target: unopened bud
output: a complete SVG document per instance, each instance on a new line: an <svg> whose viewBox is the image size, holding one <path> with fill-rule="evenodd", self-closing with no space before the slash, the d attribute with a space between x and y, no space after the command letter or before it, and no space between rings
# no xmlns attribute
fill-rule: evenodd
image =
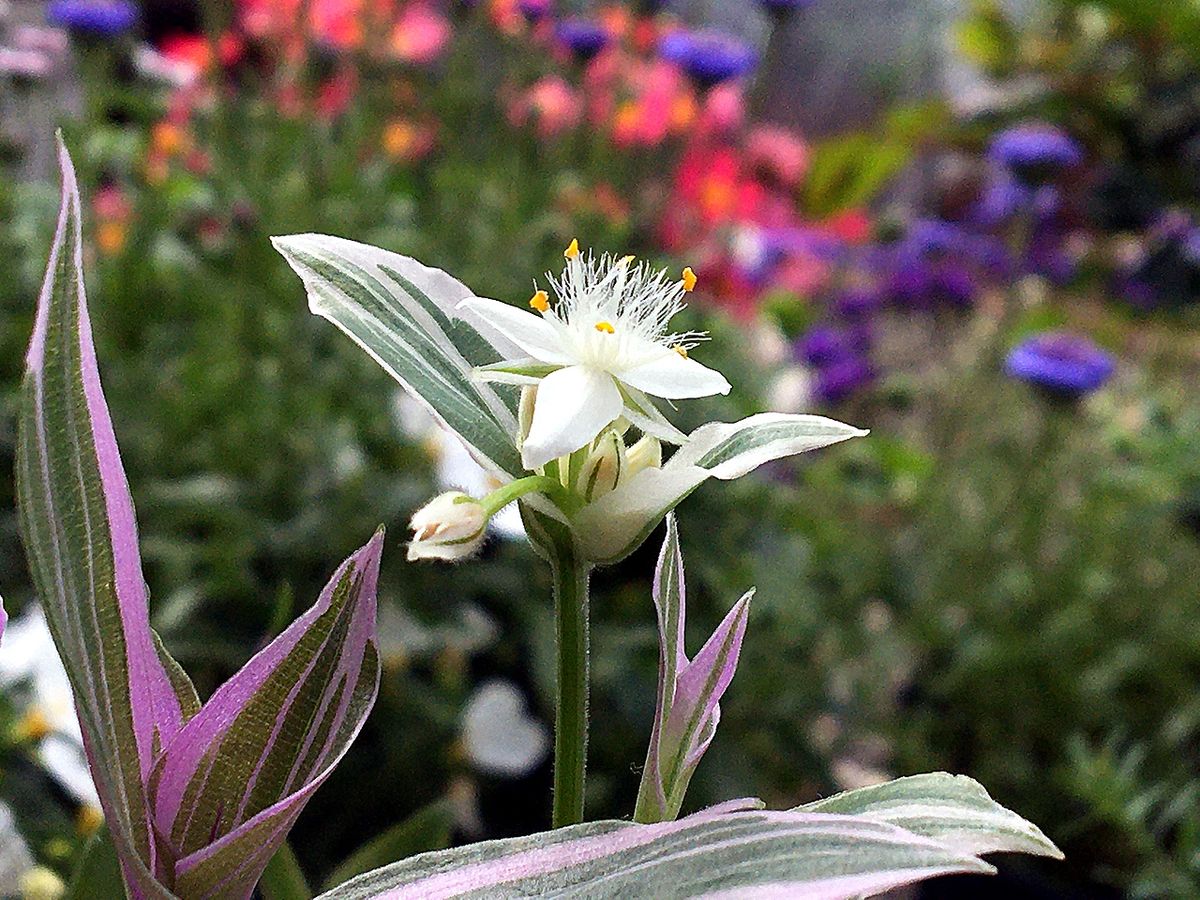
<svg viewBox="0 0 1200 900"><path fill-rule="evenodd" d="M662 468L662 446L658 439L649 435L645 435L626 451L626 471L623 477L627 479L645 469L652 468Z"/></svg>
<svg viewBox="0 0 1200 900"><path fill-rule="evenodd" d="M521 388L518 415L519 437L522 443L529 432L532 424L538 386L528 385Z"/></svg>
<svg viewBox="0 0 1200 900"><path fill-rule="evenodd" d="M589 502L614 490L624 476L627 465L624 441L615 429L607 432L600 438L582 466L577 483L577 491Z"/></svg>
<svg viewBox="0 0 1200 900"><path fill-rule="evenodd" d="M440 494L415 513L410 523L414 539L408 544L408 561L431 559L453 561L467 558L475 554L483 543L489 516L485 508L475 499L461 492L454 491Z"/></svg>

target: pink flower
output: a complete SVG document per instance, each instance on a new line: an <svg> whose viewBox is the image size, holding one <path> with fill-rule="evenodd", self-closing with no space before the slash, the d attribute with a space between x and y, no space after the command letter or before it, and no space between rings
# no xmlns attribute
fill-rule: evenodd
<svg viewBox="0 0 1200 900"><path fill-rule="evenodd" d="M731 134L740 129L744 122L746 114L745 103L741 86L733 81L715 87L710 90L701 115L701 124L705 133L724 135Z"/></svg>
<svg viewBox="0 0 1200 900"><path fill-rule="evenodd" d="M514 125L521 126L533 120L538 134L542 139L554 137L576 126L582 118L582 105L579 95L565 80L558 76L546 76L539 80L509 108L509 119Z"/></svg>
<svg viewBox="0 0 1200 900"><path fill-rule="evenodd" d="M451 26L447 19L423 1L407 5L394 28L391 39L391 48L398 58L411 63L426 64L433 62L442 54L452 34Z"/></svg>
<svg viewBox="0 0 1200 900"><path fill-rule="evenodd" d="M797 186L807 172L810 161L809 149L804 141L788 129L771 125L755 126L747 138L746 149L749 164L790 188Z"/></svg>

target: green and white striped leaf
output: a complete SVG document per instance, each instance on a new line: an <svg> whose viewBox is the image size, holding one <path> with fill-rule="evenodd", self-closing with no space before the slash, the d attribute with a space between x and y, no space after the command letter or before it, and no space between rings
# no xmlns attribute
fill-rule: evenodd
<svg viewBox="0 0 1200 900"><path fill-rule="evenodd" d="M151 631L133 506L101 384L84 289L80 203L73 166L60 139L59 156L62 175L62 206L27 357L20 409L20 433L16 470L20 524L34 583L73 690L91 770L131 897L162 898L171 896L156 880L155 873L171 863L159 846L143 785L159 749L175 736L198 705L190 683Z"/></svg>
<svg viewBox="0 0 1200 900"><path fill-rule="evenodd" d="M820 416L764 413L731 424L711 423L698 428L661 469L646 469L578 513L573 519L586 553L598 565L618 562L638 547L670 511L708 478L735 479L770 461L825 447L848 439L866 435L866 431Z"/></svg>
<svg viewBox="0 0 1200 900"><path fill-rule="evenodd" d="M797 811L854 815L895 825L970 853L1017 852L1061 858L1063 854L1036 826L996 803L981 784L968 777L941 773L930 773L897 779L886 783L846 792L799 807Z"/></svg>
<svg viewBox="0 0 1200 900"><path fill-rule="evenodd" d="M599 900L622 898L752 897L804 897L813 900L835 900L870 895L927 878L950 873L991 873L993 868L975 856L885 823L847 816L786 812L711 810L673 822L645 825L611 821L574 826L528 837L489 842L418 856L355 879L321 896L320 900L479 898L548 897Z"/></svg>
<svg viewBox="0 0 1200 900"><path fill-rule="evenodd" d="M488 384L473 376L474 368L499 363L502 351L510 359L520 354L497 335L484 336L454 315L455 304L474 295L468 288L441 270L430 268L410 258L356 242L330 236L307 234L272 238L273 243L305 283L312 312L330 321L358 344L419 401L446 428L458 435L479 463L504 480L525 475L516 445L517 430L513 405Z"/></svg>

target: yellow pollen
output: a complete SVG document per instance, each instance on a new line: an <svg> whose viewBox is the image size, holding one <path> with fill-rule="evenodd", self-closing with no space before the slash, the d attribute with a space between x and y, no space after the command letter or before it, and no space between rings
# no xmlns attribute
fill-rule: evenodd
<svg viewBox="0 0 1200 900"><path fill-rule="evenodd" d="M689 358L687 349L682 345L675 345L672 349L680 356L685 359Z"/></svg>
<svg viewBox="0 0 1200 900"><path fill-rule="evenodd" d="M548 293L543 290L538 290L529 301L529 306L540 312L546 312L549 308L549 302Z"/></svg>
<svg viewBox="0 0 1200 900"><path fill-rule="evenodd" d="M564 257L569 260L572 260L576 258L580 255L580 251L579 244L577 239L573 239L570 244L564 252Z"/></svg>
<svg viewBox="0 0 1200 900"><path fill-rule="evenodd" d="M626 256L622 258L621 263L622 265L627 266L633 262L636 257L632 254Z"/></svg>
<svg viewBox="0 0 1200 900"><path fill-rule="evenodd" d="M683 287L686 292L692 292L695 288L699 279L691 267L685 267L682 273L682 281Z"/></svg>
<svg viewBox="0 0 1200 900"><path fill-rule="evenodd" d="M614 326L608 321L602 321L595 324L595 329L599 332L610 334L614 334L615 332Z"/></svg>

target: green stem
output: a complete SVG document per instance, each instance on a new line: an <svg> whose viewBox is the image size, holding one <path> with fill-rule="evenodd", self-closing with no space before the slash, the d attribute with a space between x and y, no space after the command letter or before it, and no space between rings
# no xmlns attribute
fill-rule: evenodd
<svg viewBox="0 0 1200 900"><path fill-rule="evenodd" d="M541 475L532 475L509 482L478 501L487 511L488 515L492 516L514 501L531 493L544 493L561 509L569 514L577 511L580 501L569 493L556 479Z"/></svg>
<svg viewBox="0 0 1200 900"><path fill-rule="evenodd" d="M557 656L557 695L552 823L555 828L583 822L586 760L588 729L589 647L588 597L590 564L581 557L569 533L563 528L551 536L548 545L554 585Z"/></svg>

